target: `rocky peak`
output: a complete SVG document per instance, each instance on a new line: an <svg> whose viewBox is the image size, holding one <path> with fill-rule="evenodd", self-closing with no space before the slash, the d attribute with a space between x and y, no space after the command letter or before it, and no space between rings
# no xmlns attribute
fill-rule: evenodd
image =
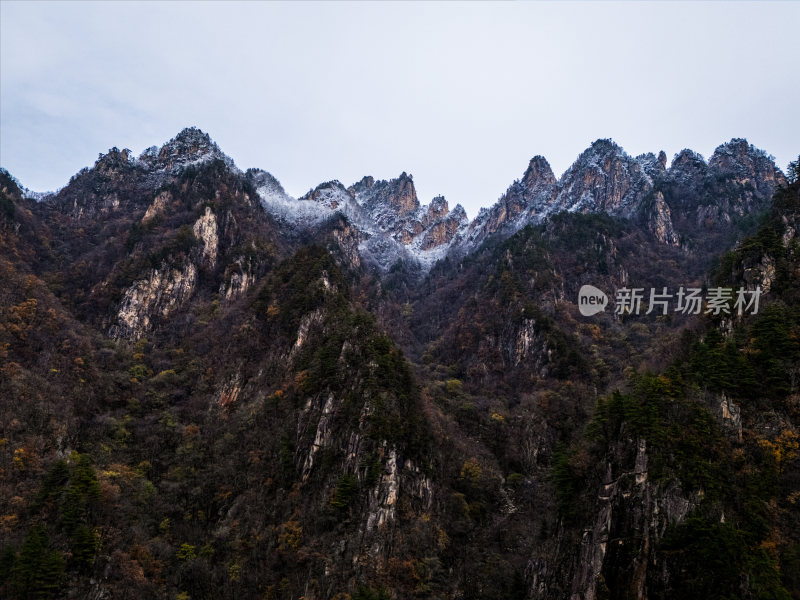
<svg viewBox="0 0 800 600"><path fill-rule="evenodd" d="M580 154L576 163L603 165L608 163L608 161L614 158L630 158L623 148L617 144L610 138L600 138L591 143L589 147ZM605 170L609 169L606 165Z"/></svg>
<svg viewBox="0 0 800 600"><path fill-rule="evenodd" d="M652 180L639 161L631 157L619 146L610 139L599 139L591 144L564 174L559 184L559 190L554 209L559 210L567 210L571 212L606 212L613 215L630 216L639 206L643 198L653 186Z"/></svg>
<svg viewBox="0 0 800 600"><path fill-rule="evenodd" d="M639 155L635 158L642 166L647 174L652 178L658 178L663 176L666 172L666 154L662 149L657 156L651 152Z"/></svg>
<svg viewBox="0 0 800 600"><path fill-rule="evenodd" d="M165 171L171 174L176 174L188 166L205 162L216 159L222 159L230 168L236 169L232 159L223 153L217 144L212 140L208 134L195 127L189 127L184 129L159 149L152 147L145 150L140 156L138 160L147 170Z"/></svg>
<svg viewBox="0 0 800 600"><path fill-rule="evenodd" d="M532 190L546 186L552 186L556 184L556 178L549 163L543 156L537 155L530 160L528 167L521 181L527 190Z"/></svg>
<svg viewBox="0 0 800 600"><path fill-rule="evenodd" d="M430 220L436 220L445 216L449 213L449 209L447 201L444 196L435 196L432 200L427 209L427 215Z"/></svg>
<svg viewBox="0 0 800 600"><path fill-rule="evenodd" d="M469 230L461 241L461 252L465 253L476 247L489 236L502 231L502 235L511 235L529 222L541 219L550 210L556 189L557 181L548 162L544 157L537 155L531 159L521 180L516 180L491 208L482 208L473 222L469 224Z"/></svg>
<svg viewBox="0 0 800 600"><path fill-rule="evenodd" d="M168 142L162 146L159 152L159 156L173 156L177 155L190 156L197 156L209 153L214 150L219 150L208 134L195 127L189 127L184 129Z"/></svg>
<svg viewBox="0 0 800 600"><path fill-rule="evenodd" d="M427 227L424 232L419 243L419 247L423 250L429 250L449 244L460 230L468 225L468 220L463 207L457 205L453 211L437 220Z"/></svg>
<svg viewBox="0 0 800 600"><path fill-rule="evenodd" d="M350 187L357 202L370 212L382 212L386 209L397 216L401 216L416 211L420 206L414 185L412 176L403 171L399 177L387 181L383 180L375 181L370 177L363 178L359 183Z"/></svg>
<svg viewBox="0 0 800 600"><path fill-rule="evenodd" d="M707 170L707 165L702 155L689 149L685 149L674 156L669 171L671 178L678 180L693 180L704 177Z"/></svg>
<svg viewBox="0 0 800 600"><path fill-rule="evenodd" d="M356 195L363 193L371 188L374 184L374 178L371 176L364 176L360 181L354 184L351 188L352 192Z"/></svg>
<svg viewBox="0 0 800 600"><path fill-rule="evenodd" d="M708 162L699 154L687 149L676 155L660 187L671 208L671 212L677 231L696 248L703 247L712 252L728 247L736 238L740 237L748 221L744 217L757 215L768 206L776 189L786 180L775 164L772 158L743 139L734 139L717 148Z"/></svg>
<svg viewBox="0 0 800 600"><path fill-rule="evenodd" d="M349 199L352 198L351 192L347 189L337 180L333 180L322 183L302 197L301 200L311 200L331 209L336 209Z"/></svg>
<svg viewBox="0 0 800 600"><path fill-rule="evenodd" d="M684 149L673 157L671 165L666 174L666 180L675 187L674 203L681 208L681 212L685 213L688 208L697 204L699 191L703 186L708 170L708 166L703 156L689 149Z"/></svg>
<svg viewBox="0 0 800 600"><path fill-rule="evenodd" d="M709 166L717 169L723 172L733 172L741 170L742 165L751 164L756 160L769 159L764 151L757 149L742 138L733 138L729 141L718 146L715 150L709 161Z"/></svg>
<svg viewBox="0 0 800 600"><path fill-rule="evenodd" d="M389 227L387 231L398 241L405 245L414 244L425 236L429 236L431 228L437 228L436 244L423 245L422 249L426 250L444 243L448 243L461 225L458 215L450 213L447 201L443 196L434 197L430 204L420 207L415 211L403 214L393 221L389 221ZM442 233L446 228L447 234Z"/></svg>
<svg viewBox="0 0 800 600"><path fill-rule="evenodd" d="M454 208L449 214L449 217L457 219L460 221L467 221L468 218L465 210L461 204L457 204Z"/></svg>
<svg viewBox="0 0 800 600"><path fill-rule="evenodd" d="M120 169L130 167L131 163L130 150L125 148L121 150L116 147L112 147L106 154L100 154L94 166L94 170L98 173L110 174L115 172Z"/></svg>
<svg viewBox="0 0 800 600"><path fill-rule="evenodd" d="M296 200L286 194L279 182L268 172L252 169L245 174L254 185L266 211L279 221L291 226L287 233L313 230L337 214L345 215L352 227L358 230L358 252L385 271L399 260L411 260L426 268L430 267L435 259L440 258L457 232L468 224L466 212L460 205L451 212L444 196L437 196L427 205L421 206L417 197L412 177L404 172L399 177L386 181L367 176L347 188L335 180L322 183Z"/></svg>
<svg viewBox="0 0 800 600"><path fill-rule="evenodd" d="M745 139L735 138L730 141L717 147L709 161L708 166L709 172L716 176L732 178L739 183L750 183L760 192L759 186L767 187L771 190L777 185L786 183L784 176L775 164L773 159L762 150L756 148Z"/></svg>

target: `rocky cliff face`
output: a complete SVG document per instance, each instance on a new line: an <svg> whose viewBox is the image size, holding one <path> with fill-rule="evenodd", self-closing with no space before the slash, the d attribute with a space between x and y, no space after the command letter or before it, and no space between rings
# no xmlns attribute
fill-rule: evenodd
<svg viewBox="0 0 800 600"><path fill-rule="evenodd" d="M555 177L547 160L541 156L533 157L521 180L514 182L493 207L486 209L482 209L465 234L458 242L466 252L477 247L488 238L499 233L506 237L528 224L540 221L550 209L557 190Z"/></svg>
<svg viewBox="0 0 800 600"><path fill-rule="evenodd" d="M730 179L734 184L743 188L753 187L751 199L757 196L771 198L777 187L786 184L785 176L775 165L774 160L763 151L756 148L743 139L736 138L717 147L708 164L709 171L714 177Z"/></svg>
<svg viewBox="0 0 800 600"><path fill-rule="evenodd" d="M412 177L403 172L398 178L387 181L382 180L377 182L371 177L366 177L356 184L350 187L350 191L356 201L367 213L375 224L382 229L395 229L398 220L402 221L404 217L412 213L416 213L420 207L417 197Z"/></svg>
<svg viewBox="0 0 800 600"><path fill-rule="evenodd" d="M554 202L553 211L586 212L605 212L610 215L629 217L635 213L645 196L653 186L652 178L647 174L644 167L640 162L626 154L620 147L610 140L598 140L589 147L565 173L559 182L559 191Z"/></svg>
<svg viewBox="0 0 800 600"><path fill-rule="evenodd" d="M656 191L652 196L650 200L649 206L643 206L642 215L644 221L648 229L658 242L666 245L679 246L679 237L673 226L671 209L664 199L664 194L660 191Z"/></svg>
<svg viewBox="0 0 800 600"><path fill-rule="evenodd" d="M117 313L117 323L110 328L109 334L112 338L137 340L152 329L157 320L165 320L177 309L186 303L194 291L197 283L197 268L190 262L181 268L165 265L149 272L145 278L134 283L125 292Z"/></svg>

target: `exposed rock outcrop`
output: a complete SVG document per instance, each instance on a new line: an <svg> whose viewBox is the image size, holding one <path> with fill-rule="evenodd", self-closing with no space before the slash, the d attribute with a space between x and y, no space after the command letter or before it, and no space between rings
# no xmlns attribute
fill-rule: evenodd
<svg viewBox="0 0 800 600"><path fill-rule="evenodd" d="M165 190L156 195L153 201L147 209L142 219L142 223L148 223L156 217L164 213L172 200L172 194L168 191Z"/></svg>
<svg viewBox="0 0 800 600"><path fill-rule="evenodd" d="M531 159L522 179L514 182L493 207L481 210L476 218L469 226L468 230L459 242L465 253L475 248L489 237L498 233L506 237L514 233L530 222L537 222L551 210L554 197L557 191L557 181L547 160L541 156L536 156Z"/></svg>
<svg viewBox="0 0 800 600"><path fill-rule="evenodd" d="M559 182L559 191L552 210L556 211L565 210L572 212L605 212L611 215L629 217L635 213L645 196L653 187L653 180L646 172L641 163L629 156L613 141L607 139L594 142L565 173Z"/></svg>
<svg viewBox="0 0 800 600"><path fill-rule="evenodd" d="M679 237L675 231L673 226L671 212L669 205L667 204L661 191L656 191L652 199L652 204L645 214L645 218L648 229L658 241L666 245L676 246L679 245Z"/></svg>
<svg viewBox="0 0 800 600"><path fill-rule="evenodd" d="M109 331L109 335L115 339L137 340L153 327L155 320L165 318L187 301L194 291L197 281L197 269L192 262L188 262L182 267L169 265L165 263L158 269L151 269L146 278L135 282L126 290L117 312L116 322Z"/></svg>
<svg viewBox="0 0 800 600"><path fill-rule="evenodd" d="M215 267L217 258L219 240L217 228L217 221L215 216L210 207L206 207L203 215L197 219L193 226L193 234L203 243L202 254L202 263L212 269Z"/></svg>

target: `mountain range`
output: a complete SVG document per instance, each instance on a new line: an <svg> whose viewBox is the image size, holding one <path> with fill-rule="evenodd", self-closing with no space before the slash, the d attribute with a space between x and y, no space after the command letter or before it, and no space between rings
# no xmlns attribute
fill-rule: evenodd
<svg viewBox="0 0 800 600"><path fill-rule="evenodd" d="M784 174L767 153L738 138L719 146L708 160L692 151L631 156L610 139L596 141L557 179L546 159L536 155L498 201L471 220L440 195L423 205L407 172L391 180L328 181L294 199L267 170L239 168L201 129L190 128L137 156L114 147L52 194L32 194L5 170L0 178L0 596L14 598L498 598L799 598L800 590L800 462L798 456L800 405L800 191L796 162ZM651 311L650 289L664 293L681 288L761 291L758 312L738 315L731 302L720 312ZM588 318L581 313L577 295L586 284L608 293L608 309ZM640 315L614 311L617 290L646 290Z"/></svg>
<svg viewBox="0 0 800 600"><path fill-rule="evenodd" d="M34 195L36 199L72 212L73 217L96 213L142 209L141 202L182 171L218 160L252 187L265 210L287 235L311 235L333 217L345 216L359 231L359 254L383 273L403 261L425 273L439 260L448 255L461 256L471 254L487 237L507 237L527 225L539 223L549 215L563 212L602 213L643 222L663 244L693 246L706 234L721 235L730 221L763 210L785 177L769 155L738 138L719 146L708 161L689 149L677 154L668 169L666 155L649 153L633 158L611 140L596 140L558 180L544 156L533 157L521 179L514 182L493 206L482 211L471 223L460 204L451 211L445 197L434 197L427 206L419 203L412 177L404 172L388 182L368 176L347 187L337 181L324 182L297 200L287 194L273 174L254 168L243 174L206 133L196 128L187 128L161 147L150 147L137 158L128 150L113 149L99 158L93 169L84 169L59 193ZM130 204L120 204L119 191L107 194L98 202L103 187L88 192L83 181L93 186L113 185L114 177L124 175ZM723 208L712 202L723 186L730 199ZM672 210L679 210L680 222L673 223Z"/></svg>

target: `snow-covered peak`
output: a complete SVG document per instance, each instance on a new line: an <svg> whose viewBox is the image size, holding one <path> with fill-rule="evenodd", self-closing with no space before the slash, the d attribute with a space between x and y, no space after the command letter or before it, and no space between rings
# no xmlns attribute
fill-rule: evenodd
<svg viewBox="0 0 800 600"><path fill-rule="evenodd" d="M657 156L654 153L650 152L637 156L636 159L642 166L647 174L652 178L662 177L666 171L666 154L662 149Z"/></svg>
<svg viewBox="0 0 800 600"><path fill-rule="evenodd" d="M434 197L427 206L419 203L411 176L404 172L399 177L389 180L376 180L368 175L346 189L338 180L324 182L297 199L290 197L274 177L265 171L249 170L247 176L255 186L263 206L277 220L296 230L313 231L338 213L347 217L348 221L360 234L359 250L363 259L385 271L400 261L415 265L426 272L436 261L446 255L454 238L463 234L468 226L466 211L459 204L450 212L447 200L442 196Z"/></svg>
<svg viewBox="0 0 800 600"><path fill-rule="evenodd" d="M630 157L623 148L617 144L610 138L602 138L596 140L590 144L590 146L581 153L573 165L593 166L602 168L602 164L610 157Z"/></svg>
<svg viewBox="0 0 800 600"><path fill-rule="evenodd" d="M705 165L707 164L703 155L690 149L686 148L677 153L673 158L670 169L687 164L701 164Z"/></svg>
<svg viewBox="0 0 800 600"><path fill-rule="evenodd" d="M148 170L165 172L172 175L176 175L189 166L197 165L217 159L222 160L231 170L238 171L232 159L224 153L208 134L195 127L189 127L184 129L173 138L158 149L154 146L146 149L138 158L138 164Z"/></svg>
<svg viewBox="0 0 800 600"><path fill-rule="evenodd" d="M427 208L427 214L430 219L437 219L446 216L449 212L448 202L445 197L440 195L433 198Z"/></svg>
<svg viewBox="0 0 800 600"><path fill-rule="evenodd" d="M675 182L684 185L698 185L706 175L708 166L702 155L689 149L684 149L675 155L667 172L668 177Z"/></svg>
<svg viewBox="0 0 800 600"><path fill-rule="evenodd" d="M449 214L452 218L456 218L460 221L467 221L468 225L468 219L467 214L465 210L461 204L457 204Z"/></svg>
<svg viewBox="0 0 800 600"><path fill-rule="evenodd" d="M209 135L209 134L194 126L190 126L181 130L167 145L198 146L216 146Z"/></svg>
<svg viewBox="0 0 800 600"><path fill-rule="evenodd" d="M428 272L436 262L444 258L451 250L455 240L461 239L467 232L469 222L465 209L459 204L450 212L446 199L442 196L437 196L427 205L419 206L417 210L393 221L391 228L374 230L370 237L360 244L359 249L366 258L381 270L386 271L399 262L414 265L422 272Z"/></svg>
<svg viewBox="0 0 800 600"><path fill-rule="evenodd" d="M619 146L610 139L599 139L580 155L564 174L559 182L559 190L552 211L566 210L572 212L606 212L613 215L629 216L638 206L641 200L653 187L653 180L640 162L630 156Z"/></svg>
<svg viewBox="0 0 800 600"><path fill-rule="evenodd" d="M553 186L556 182L556 178L548 161L542 155L537 155L531 159L521 182L527 189L532 190L535 188L541 188L547 186Z"/></svg>
<svg viewBox="0 0 800 600"><path fill-rule="evenodd" d="M763 151L748 143L746 139L736 138L717 147L709 160L708 167L710 172L717 176L726 176L741 179L762 179L767 181L771 184L785 182L782 172L776 166L773 158Z"/></svg>
<svg viewBox="0 0 800 600"><path fill-rule="evenodd" d="M278 180L270 173L261 169L250 168L245 174L246 176L260 192L263 191L271 196L276 195L286 198L290 198Z"/></svg>
<svg viewBox="0 0 800 600"><path fill-rule="evenodd" d="M353 199L352 193L347 189L337 180L332 180L319 185L301 198L304 200L310 200L315 202L324 207L334 210L346 204Z"/></svg>
<svg viewBox="0 0 800 600"><path fill-rule="evenodd" d="M551 211L556 190L557 181L548 161L543 156L537 155L531 159L521 179L514 181L496 203L488 208L481 208L475 219L459 234L455 244L459 254L467 254L477 248L487 238L496 234L507 236L511 235L529 223L539 221Z"/></svg>
<svg viewBox="0 0 800 600"><path fill-rule="evenodd" d="M357 203L367 212L371 220L377 224L381 229L387 230L395 228L398 222L412 213L416 212L420 207L413 181L413 177L404 172L395 179L375 181L372 177L365 177L348 189Z"/></svg>

